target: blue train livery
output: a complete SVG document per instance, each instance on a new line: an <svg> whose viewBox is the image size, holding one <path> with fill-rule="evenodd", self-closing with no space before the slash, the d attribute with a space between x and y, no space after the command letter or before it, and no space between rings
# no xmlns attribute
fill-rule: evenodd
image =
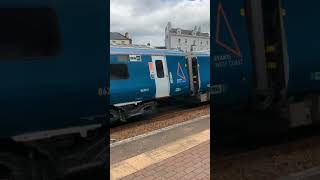
<svg viewBox="0 0 320 180"><path fill-rule="evenodd" d="M1 21L0 38L0 140L1 147L0 154L0 176L6 179L36 179L40 177L57 178L74 170L79 171L84 166L93 168L92 164L103 166L103 159L94 158L104 150L103 146L92 146L92 143L101 145L105 141L97 141L104 137L100 130L104 129L103 123L106 122L107 95L99 92L105 92L108 85L108 75L107 70L108 66L106 46L107 42L106 31L107 14L105 8L108 2L104 1L70 0L1 0L0 5L0 17ZM74 156L78 153L86 155L85 157ZM94 149L95 152L88 152L87 149ZM87 153L95 153L91 158ZM96 135L93 139L92 133ZM48 172L53 172L45 175Z"/></svg>
<svg viewBox="0 0 320 180"><path fill-rule="evenodd" d="M226 106L230 109L230 105L239 106L248 105L250 97L252 93L252 65L250 48L248 36L246 28L246 19L240 15L240 9L243 8L243 2L239 1L214 1L214 6L213 15L214 13L213 26L214 38L212 42L212 64L211 68L212 94L214 101L212 101L214 106Z"/></svg>
<svg viewBox="0 0 320 180"><path fill-rule="evenodd" d="M282 1L283 15L283 27L286 34L286 40L287 40L285 48L287 49L288 56L287 57L289 63L288 68L287 74L290 78L288 80L288 90L289 95L300 95L306 93L320 93L320 72L319 49L319 45L320 39L319 34L320 27L317 22L319 18L315 15L319 12L317 7L320 3L315 1L313 2L309 1L301 3L285 0Z"/></svg>
<svg viewBox="0 0 320 180"><path fill-rule="evenodd" d="M214 17L213 21L214 33L212 44L211 82L212 86L212 103L220 112L240 110L242 112L266 113L275 117L265 120L272 123L272 119L282 119L275 122L284 127L295 127L320 123L320 75L319 46L320 38L319 33L320 27L317 23L317 8L319 3L309 1L304 3L285 0L243 0L239 1L225 0L218 0L213 2L213 9ZM231 118L230 123L236 123Z"/></svg>

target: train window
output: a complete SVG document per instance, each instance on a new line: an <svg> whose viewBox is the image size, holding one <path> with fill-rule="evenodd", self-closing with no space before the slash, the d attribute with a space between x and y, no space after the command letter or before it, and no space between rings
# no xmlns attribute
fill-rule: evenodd
<svg viewBox="0 0 320 180"><path fill-rule="evenodd" d="M129 75L128 68L127 64L110 64L110 80L124 80L129 78Z"/></svg>
<svg viewBox="0 0 320 180"><path fill-rule="evenodd" d="M159 78L164 78L164 73L163 64L161 60L156 60L155 62L156 66L157 76Z"/></svg>
<svg viewBox="0 0 320 180"><path fill-rule="evenodd" d="M119 55L117 58L119 62L125 62L129 61L129 56L127 55Z"/></svg>
<svg viewBox="0 0 320 180"><path fill-rule="evenodd" d="M60 53L60 41L59 32L56 13L53 9L47 8L0 8L0 22L1 26L0 31L0 58L26 58L33 57L52 56L56 56L59 51Z"/></svg>

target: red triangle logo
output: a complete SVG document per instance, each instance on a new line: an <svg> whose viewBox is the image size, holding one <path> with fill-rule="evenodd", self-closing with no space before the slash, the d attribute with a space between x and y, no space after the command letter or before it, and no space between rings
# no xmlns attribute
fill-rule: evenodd
<svg viewBox="0 0 320 180"><path fill-rule="evenodd" d="M218 44L236 55L241 57L242 56L241 53L238 43L238 42L233 31L231 27L228 19L221 3L219 3L217 13L216 36L216 40L217 44ZM225 43L220 40L221 19L221 18L223 18L224 21L227 27L228 31L229 34L233 42L234 46L234 48L233 48L229 46Z"/></svg>
<svg viewBox="0 0 320 180"><path fill-rule="evenodd" d="M184 80L186 80L186 78L184 74L181 66L179 62L178 61L177 75L178 76Z"/></svg>

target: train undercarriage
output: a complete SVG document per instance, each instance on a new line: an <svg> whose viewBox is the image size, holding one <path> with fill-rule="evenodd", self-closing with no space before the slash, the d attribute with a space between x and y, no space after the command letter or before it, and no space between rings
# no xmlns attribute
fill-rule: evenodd
<svg viewBox="0 0 320 180"><path fill-rule="evenodd" d="M60 179L95 169L103 169L105 163L107 151L105 136L106 131L104 127L100 127L86 131L84 136L79 133L69 134L47 138L24 141L20 139L18 141L11 139L0 140L1 147L0 152L0 179L21 180L27 179L38 180L51 180ZM105 171L101 170L99 171L102 173ZM104 177L101 173L100 177Z"/></svg>
<svg viewBox="0 0 320 180"><path fill-rule="evenodd" d="M160 100L156 100L143 102L129 103L117 105L114 105L109 108L109 112L110 122L113 123L119 121L123 122L127 122L127 120L133 117L141 115L145 115L156 112L159 102L161 103L172 102L172 101L177 104L196 104L198 103L210 101L210 92L206 92L202 93L198 93L192 96L184 97L185 96L179 97L165 98Z"/></svg>
<svg viewBox="0 0 320 180"><path fill-rule="evenodd" d="M157 105L156 101L149 101L147 102L131 103L126 105L116 106L111 106L109 110L109 115L111 124L112 123L118 121L125 122L130 118L136 116L147 114L152 112L156 109L156 105Z"/></svg>

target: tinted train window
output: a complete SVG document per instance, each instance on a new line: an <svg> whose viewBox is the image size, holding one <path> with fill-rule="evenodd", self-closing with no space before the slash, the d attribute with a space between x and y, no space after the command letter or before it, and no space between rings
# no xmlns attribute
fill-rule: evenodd
<svg viewBox="0 0 320 180"><path fill-rule="evenodd" d="M121 80L128 79L129 77L128 66L125 64L111 64L110 67L110 79L113 80Z"/></svg>
<svg viewBox="0 0 320 180"><path fill-rule="evenodd" d="M18 58L31 57L54 56L60 51L60 41L58 25L57 21L57 17L53 9L45 8L0 8L0 58Z"/></svg>
<svg viewBox="0 0 320 180"><path fill-rule="evenodd" d="M159 78L164 78L164 75L163 64L161 60L156 60L155 62L156 66L157 76Z"/></svg>

